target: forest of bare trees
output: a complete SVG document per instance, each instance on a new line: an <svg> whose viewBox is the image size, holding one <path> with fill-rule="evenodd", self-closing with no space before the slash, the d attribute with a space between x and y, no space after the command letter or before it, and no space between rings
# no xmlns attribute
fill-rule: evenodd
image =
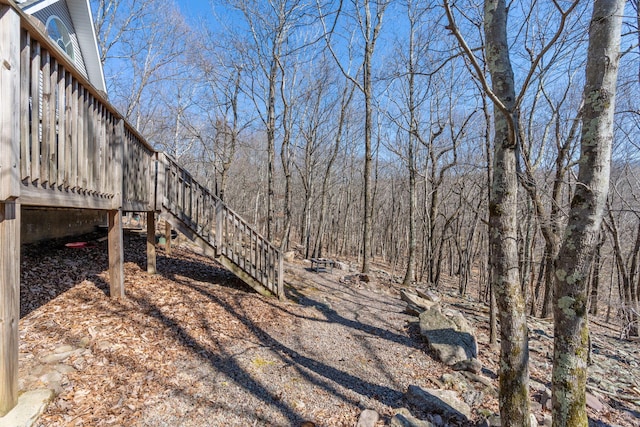
<svg viewBox="0 0 640 427"><path fill-rule="evenodd" d="M581 357L587 312L592 320L615 324L622 338L639 336L640 280L640 17L637 0L514 2L347 0L249 0L213 1L200 16L187 15L175 3L158 0L91 0L111 100L159 148L171 154L283 250L295 250L304 257L329 256L353 261L365 273L381 262L407 285L415 281L438 289L444 277L455 278L461 295L478 288L478 297L489 304L495 292L501 329L502 357L512 371L501 392L503 418L525 426L528 412L515 390L526 385L526 315L556 318L556 335L571 331L573 339L557 339L555 364L577 373L584 361L562 356L571 351ZM586 415L574 413L560 396L585 393L571 388L565 371L554 371L554 425L585 425Z"/></svg>

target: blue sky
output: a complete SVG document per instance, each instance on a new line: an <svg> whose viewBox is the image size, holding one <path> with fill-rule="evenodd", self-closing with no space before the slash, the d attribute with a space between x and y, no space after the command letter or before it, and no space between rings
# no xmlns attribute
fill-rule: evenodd
<svg viewBox="0 0 640 427"><path fill-rule="evenodd" d="M176 2L180 9L189 20L190 22L194 23L206 18L211 15L212 8L209 0L188 0Z"/></svg>

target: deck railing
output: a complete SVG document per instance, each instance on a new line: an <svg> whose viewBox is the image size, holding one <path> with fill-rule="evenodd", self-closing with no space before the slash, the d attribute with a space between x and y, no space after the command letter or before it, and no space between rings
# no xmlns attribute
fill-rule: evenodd
<svg viewBox="0 0 640 427"><path fill-rule="evenodd" d="M20 28L5 28L2 43L8 43L16 60L6 72L16 73L14 90L18 91L19 105L4 113L15 115L19 128L19 137L14 140L19 158L19 195L22 205L59 206L100 209L151 210L154 204L155 190L152 177L155 165L155 151L124 119L99 91L94 88L59 47L30 19L17 10ZM3 58L5 69L11 59Z"/></svg>

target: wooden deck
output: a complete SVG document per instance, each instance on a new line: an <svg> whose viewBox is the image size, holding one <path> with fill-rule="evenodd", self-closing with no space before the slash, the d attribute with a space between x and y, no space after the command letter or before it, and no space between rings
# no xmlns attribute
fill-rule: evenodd
<svg viewBox="0 0 640 427"><path fill-rule="evenodd" d="M155 217L161 216L259 292L283 297L283 278L282 257L279 250L169 157L155 150L81 74L54 43L10 0L0 0L0 417L16 405L18 392L18 345L21 206L61 208L97 209L108 212L110 292L115 298L124 295L122 212L146 212L149 226L148 263L150 271L155 271Z"/></svg>

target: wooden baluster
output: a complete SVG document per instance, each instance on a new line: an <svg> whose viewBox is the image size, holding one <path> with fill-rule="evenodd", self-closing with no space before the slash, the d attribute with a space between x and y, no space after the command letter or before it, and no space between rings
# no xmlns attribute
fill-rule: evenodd
<svg viewBox="0 0 640 427"><path fill-rule="evenodd" d="M96 190L99 195L104 193L104 175L105 171L104 166L105 146L107 139L107 123L105 119L105 115L104 106L101 102L97 100L97 113L96 111L98 122L98 138L97 151L98 161L96 165Z"/></svg>
<svg viewBox="0 0 640 427"><path fill-rule="evenodd" d="M41 144L41 119L42 115L41 94L41 49L40 45L37 41L33 41L31 60L31 88L30 92L31 110L31 123L30 127L31 133L31 182L35 183L40 181Z"/></svg>
<svg viewBox="0 0 640 427"><path fill-rule="evenodd" d="M51 87L51 72L50 68L51 64L50 56L48 51L42 52L42 111L41 115L42 137L41 153L40 174L42 185L49 183L49 166L50 148L51 146L49 142L52 137L53 127L54 126L51 122Z"/></svg>
<svg viewBox="0 0 640 427"><path fill-rule="evenodd" d="M95 99L92 94L88 93L88 114L87 118L88 126L87 142L88 146L88 170L87 168L88 176L88 184L89 194L94 194L96 186L95 179L95 167L97 160L97 132Z"/></svg>
<svg viewBox="0 0 640 427"><path fill-rule="evenodd" d="M73 126L74 122L73 109L74 102L73 81L71 73L66 73L65 80L65 94L66 102L65 111L66 133L64 140L65 148L65 167L63 181L64 188L67 189L72 186L72 179L74 171L73 152L74 147L72 138L73 136Z"/></svg>
<svg viewBox="0 0 640 427"><path fill-rule="evenodd" d="M57 59L50 57L50 81L49 86L51 95L48 114L49 114L49 125L50 127L48 140L49 148L48 152L49 154L47 159L49 164L48 168L49 172L49 187L54 187L57 182L57 98L57 84L58 68Z"/></svg>
<svg viewBox="0 0 640 427"><path fill-rule="evenodd" d="M29 119L30 111L30 90L29 92L30 80L31 44L30 34L27 31L21 30L21 37L20 76L20 145L21 149L20 162L20 179L24 180L31 177L30 130L30 123Z"/></svg>
<svg viewBox="0 0 640 427"><path fill-rule="evenodd" d="M57 138L56 144L57 148L57 164L56 171L57 169L56 183L59 188L62 188L64 184L64 173L67 166L65 163L66 158L65 154L66 144L66 90L65 86L66 80L66 71L61 63L58 68L57 84L58 112L57 123L58 121Z"/></svg>
<svg viewBox="0 0 640 427"><path fill-rule="evenodd" d="M87 189L87 153L86 144L87 126L86 128L87 121L85 120L87 107L87 103L85 89L78 82L78 111L77 109L78 117L77 135L78 161L78 189L83 192Z"/></svg>
<svg viewBox="0 0 640 427"><path fill-rule="evenodd" d="M71 147L68 149L71 155L70 182L70 186L72 190L77 191L79 184L79 168L78 164L79 160L79 114L79 95L78 82L75 78L71 77L72 81L71 109L70 113L71 117L71 136L70 141Z"/></svg>

